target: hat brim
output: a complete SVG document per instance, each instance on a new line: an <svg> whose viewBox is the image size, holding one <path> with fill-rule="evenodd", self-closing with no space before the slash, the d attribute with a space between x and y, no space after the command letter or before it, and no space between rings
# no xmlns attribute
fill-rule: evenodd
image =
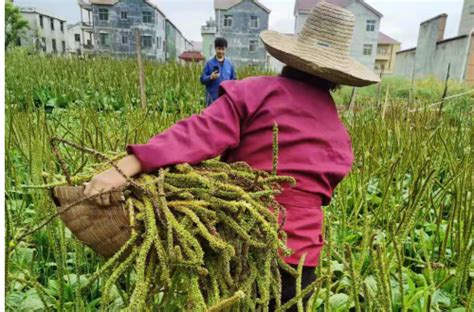
<svg viewBox="0 0 474 312"><path fill-rule="evenodd" d="M297 38L295 37L279 33L275 31L266 30L261 33L260 36L268 53L280 61L292 67L339 84L344 85L360 87L366 86L380 82L380 77L367 67L350 57L336 59L328 57L327 50L323 47L318 47L298 42Z"/></svg>

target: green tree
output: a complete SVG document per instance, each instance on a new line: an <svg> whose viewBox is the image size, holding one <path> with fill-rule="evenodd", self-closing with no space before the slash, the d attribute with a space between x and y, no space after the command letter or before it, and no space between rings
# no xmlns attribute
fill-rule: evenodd
<svg viewBox="0 0 474 312"><path fill-rule="evenodd" d="M11 43L16 41L19 36L23 33L29 28L28 21L24 19L20 12L19 8L14 5L11 0L7 0L5 4L5 48L7 48Z"/></svg>

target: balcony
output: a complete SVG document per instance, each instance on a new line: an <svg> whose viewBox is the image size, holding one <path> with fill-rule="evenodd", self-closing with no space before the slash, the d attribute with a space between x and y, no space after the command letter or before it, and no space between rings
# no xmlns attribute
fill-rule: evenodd
<svg viewBox="0 0 474 312"><path fill-rule="evenodd" d="M93 32L93 27L92 23L86 22L82 22L81 26L82 30L83 30L87 32Z"/></svg>

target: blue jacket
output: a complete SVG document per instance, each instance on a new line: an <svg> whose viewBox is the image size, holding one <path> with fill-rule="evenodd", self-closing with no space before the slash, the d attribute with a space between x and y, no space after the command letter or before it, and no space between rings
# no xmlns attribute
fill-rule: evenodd
<svg viewBox="0 0 474 312"><path fill-rule="evenodd" d="M218 98L218 92L219 86L222 81L229 80L235 80L237 79L235 71L233 66L231 62L225 57L222 65L214 56L207 62L201 75L200 80L202 84L206 86L206 105L208 106L214 101ZM214 66L218 66L220 75L217 79L211 81L210 77L213 71Z"/></svg>

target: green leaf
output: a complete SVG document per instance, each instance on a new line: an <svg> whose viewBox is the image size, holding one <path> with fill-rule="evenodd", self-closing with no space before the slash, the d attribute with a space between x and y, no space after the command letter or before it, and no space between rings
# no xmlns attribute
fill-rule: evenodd
<svg viewBox="0 0 474 312"><path fill-rule="evenodd" d="M27 312L32 311L40 311L45 309L45 307L35 289L31 289L26 292L25 297L25 298L21 303L18 310Z"/></svg>
<svg viewBox="0 0 474 312"><path fill-rule="evenodd" d="M349 303L349 296L345 294L341 293L337 294L335 294L330 297L329 302L331 309L339 309L346 308Z"/></svg>

